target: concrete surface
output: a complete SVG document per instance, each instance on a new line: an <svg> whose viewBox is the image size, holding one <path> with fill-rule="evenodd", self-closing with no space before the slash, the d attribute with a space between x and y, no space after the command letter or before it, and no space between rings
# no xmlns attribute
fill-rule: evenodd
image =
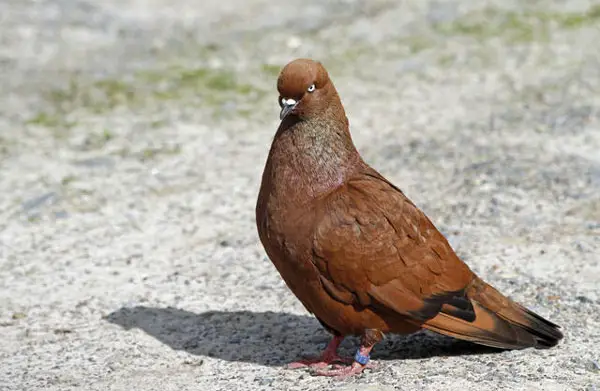
<svg viewBox="0 0 600 391"><path fill-rule="evenodd" d="M590 390L600 389L600 9L599 1L331 1L53 0L3 0L0 4L0 328L0 390ZM300 55L324 61L345 102L356 143L366 159L403 189L449 237L456 250L482 276L510 296L564 327L565 340L555 349L495 353L427 333L389 338L375 349L379 369L346 381L310 377L305 371L286 371L281 366L303 354L314 354L324 347L328 336L288 291L259 245L254 222L254 207L262 168L278 121L275 81L280 66ZM355 341L348 340L343 350L350 355Z"/></svg>

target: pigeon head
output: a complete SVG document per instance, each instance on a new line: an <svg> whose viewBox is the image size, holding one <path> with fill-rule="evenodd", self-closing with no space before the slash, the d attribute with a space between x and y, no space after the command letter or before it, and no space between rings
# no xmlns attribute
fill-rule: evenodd
<svg viewBox="0 0 600 391"><path fill-rule="evenodd" d="M279 94L279 104L281 108L280 119L282 120L289 116L294 116L302 120L317 116L326 111L330 104L339 98L326 70L321 63L310 59L297 59L285 65L280 74L277 83L277 87Z"/></svg>

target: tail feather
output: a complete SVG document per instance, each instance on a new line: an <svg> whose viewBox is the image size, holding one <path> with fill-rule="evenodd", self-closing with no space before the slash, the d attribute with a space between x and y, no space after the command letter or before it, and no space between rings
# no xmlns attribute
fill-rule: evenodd
<svg viewBox="0 0 600 391"><path fill-rule="evenodd" d="M450 314L441 312L436 316L424 323L423 327L439 333L489 346L507 349L518 349L530 347L545 348L555 346L563 336L558 326L504 296L488 284L476 277L465 295L471 300L475 314L475 320L469 321L455 317Z"/></svg>

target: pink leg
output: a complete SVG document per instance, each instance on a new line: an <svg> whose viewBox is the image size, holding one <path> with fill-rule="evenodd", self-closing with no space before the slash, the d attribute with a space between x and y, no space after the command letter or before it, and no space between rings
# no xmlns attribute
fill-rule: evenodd
<svg viewBox="0 0 600 391"><path fill-rule="evenodd" d="M358 349L358 353L364 358L362 359L367 358L367 361L362 360L365 364L359 362L355 360L350 365L346 366L335 365L333 369L328 369L324 367L315 370L313 374L317 376L326 376L343 378L348 377L362 373L363 370L367 368L372 368L375 366L369 362L369 354L373 346L368 347L362 346Z"/></svg>
<svg viewBox="0 0 600 391"><path fill-rule="evenodd" d="M354 360L349 366L334 365L334 369L330 369L323 367L315 370L313 373L318 376L327 376L343 378L362 373L365 368L371 368L374 366L370 362L370 353L374 345L383 338L383 334L381 331L374 329L366 329L361 339L361 343L355 355Z"/></svg>
<svg viewBox="0 0 600 391"><path fill-rule="evenodd" d="M287 369L293 369L309 367L312 368L324 368L335 363L345 363L349 364L353 361L349 358L345 358L338 356L337 351L339 346L345 337L341 336L334 336L323 352L319 357L309 358L293 362L287 365Z"/></svg>

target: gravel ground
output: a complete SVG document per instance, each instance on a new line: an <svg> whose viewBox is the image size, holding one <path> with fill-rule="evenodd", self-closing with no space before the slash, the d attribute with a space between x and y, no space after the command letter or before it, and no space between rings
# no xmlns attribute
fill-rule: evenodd
<svg viewBox="0 0 600 391"><path fill-rule="evenodd" d="M0 2L0 327L0 390L239 390L600 390L600 45L600 1L397 1L309 0L303 2L155 0L4 0ZM374 352L379 368L347 381L315 378L302 371L286 371L281 366L302 354L317 354L329 337L286 288L259 243L254 222L254 208L262 168L278 121L275 82L280 66L301 55L319 59L327 66L346 106L355 141L366 160L403 189L426 212L475 271L505 293L564 327L565 339L556 349L495 352L424 332L407 337L389 336ZM348 340L342 347L349 355L356 341Z"/></svg>

